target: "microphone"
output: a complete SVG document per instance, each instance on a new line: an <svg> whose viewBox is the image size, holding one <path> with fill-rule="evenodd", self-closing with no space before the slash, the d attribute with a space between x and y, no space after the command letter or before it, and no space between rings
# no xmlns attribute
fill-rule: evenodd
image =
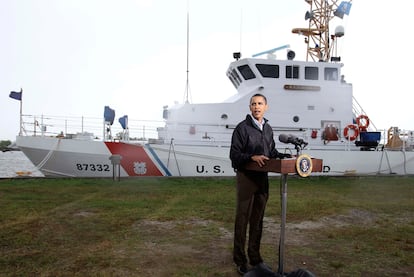
<svg viewBox="0 0 414 277"><path fill-rule="evenodd" d="M279 141L285 143L290 143L295 145L296 146L301 146L305 147L309 144L302 139L290 134L288 135L284 134L280 134L279 137Z"/></svg>

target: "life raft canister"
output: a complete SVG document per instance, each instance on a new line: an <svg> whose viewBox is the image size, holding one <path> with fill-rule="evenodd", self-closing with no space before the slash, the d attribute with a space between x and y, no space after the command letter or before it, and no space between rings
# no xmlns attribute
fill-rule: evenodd
<svg viewBox="0 0 414 277"><path fill-rule="evenodd" d="M358 126L353 124L348 124L344 129L344 137L348 140L353 141L358 137L359 133L359 128ZM349 133L350 129L352 133L352 134Z"/></svg>
<svg viewBox="0 0 414 277"><path fill-rule="evenodd" d="M357 124L360 131L366 131L370 123L369 117L366 115L359 115L356 119L356 124Z"/></svg>

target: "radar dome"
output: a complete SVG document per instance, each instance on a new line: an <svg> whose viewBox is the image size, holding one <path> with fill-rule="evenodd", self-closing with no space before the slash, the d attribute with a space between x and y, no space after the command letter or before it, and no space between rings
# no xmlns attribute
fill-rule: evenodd
<svg viewBox="0 0 414 277"><path fill-rule="evenodd" d="M336 37L340 37L344 36L344 27L340 25L336 27L335 30L335 35Z"/></svg>

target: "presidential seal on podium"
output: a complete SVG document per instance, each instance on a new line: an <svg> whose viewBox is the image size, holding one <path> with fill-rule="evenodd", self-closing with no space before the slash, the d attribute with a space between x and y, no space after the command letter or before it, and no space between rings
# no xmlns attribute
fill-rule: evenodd
<svg viewBox="0 0 414 277"><path fill-rule="evenodd" d="M296 170L298 174L302 177L306 177L310 175L312 172L313 165L312 164L312 160L310 156L306 154L302 154L298 156L296 160Z"/></svg>

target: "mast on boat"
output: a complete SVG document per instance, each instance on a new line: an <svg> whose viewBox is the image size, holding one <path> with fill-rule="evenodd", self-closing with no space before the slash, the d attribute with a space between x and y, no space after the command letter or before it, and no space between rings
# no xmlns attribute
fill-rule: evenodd
<svg viewBox="0 0 414 277"><path fill-rule="evenodd" d="M310 8L305 15L305 20L309 21L308 28L295 28L291 32L305 36L305 42L307 45L307 54L306 61L310 58L314 61L322 61L326 62L333 61L340 61L340 57L333 56L336 45L336 39L344 35L344 31L342 26L338 26L335 30L335 34L330 35L329 32L330 22L335 16L342 19L344 15L348 15L352 4L352 0L348 1L343 1L338 4L339 0L304 0L309 4Z"/></svg>
<svg viewBox="0 0 414 277"><path fill-rule="evenodd" d="M186 79L185 96L185 102L186 104L190 103L190 99L189 101L190 96L189 79L189 13L187 10L187 60Z"/></svg>

